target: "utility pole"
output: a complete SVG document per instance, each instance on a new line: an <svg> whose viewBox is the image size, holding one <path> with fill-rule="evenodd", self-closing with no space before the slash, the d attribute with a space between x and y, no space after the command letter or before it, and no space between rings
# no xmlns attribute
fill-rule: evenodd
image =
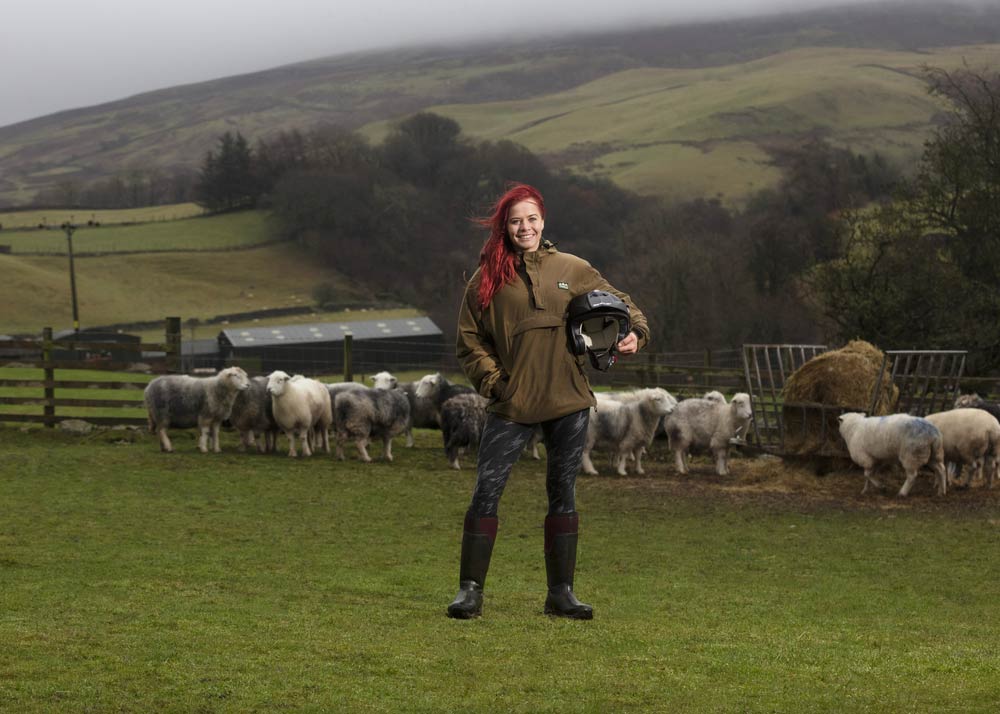
<svg viewBox="0 0 1000 714"><path fill-rule="evenodd" d="M76 229L72 222L68 221L61 226L67 235L70 273L73 322L74 332L79 332L80 328L75 278L74 260L72 236Z"/></svg>

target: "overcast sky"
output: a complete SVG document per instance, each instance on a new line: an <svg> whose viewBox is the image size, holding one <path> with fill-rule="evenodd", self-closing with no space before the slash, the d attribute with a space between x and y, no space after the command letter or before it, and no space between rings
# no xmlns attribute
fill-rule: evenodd
<svg viewBox="0 0 1000 714"><path fill-rule="evenodd" d="M463 0L89 0L5 0L0 18L0 126L66 109L93 105L156 89L271 68L284 64L370 48L385 48L475 37L521 40L537 35L585 29L612 28L645 22L744 16L759 12L844 4L845 0Z"/></svg>

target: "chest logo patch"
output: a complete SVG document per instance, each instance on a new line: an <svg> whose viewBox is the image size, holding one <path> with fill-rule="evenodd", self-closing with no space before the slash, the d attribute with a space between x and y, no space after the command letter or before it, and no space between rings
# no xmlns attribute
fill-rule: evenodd
<svg viewBox="0 0 1000 714"><path fill-rule="evenodd" d="M570 285L566 282L561 281L557 283L557 287L560 289L564 290L568 290Z"/></svg>

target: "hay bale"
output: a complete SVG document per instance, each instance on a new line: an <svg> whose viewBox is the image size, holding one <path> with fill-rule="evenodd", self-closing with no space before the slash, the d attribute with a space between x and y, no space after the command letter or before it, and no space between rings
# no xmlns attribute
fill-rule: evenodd
<svg viewBox="0 0 1000 714"><path fill-rule="evenodd" d="M782 394L785 403L782 412L785 435L785 452L794 455L839 454L846 453L839 431L838 417L842 412L861 411L875 415L893 414L899 397L899 390L885 374L872 410L872 398L884 358L883 352L868 342L856 340L839 349L821 354L810 360L788 377Z"/></svg>

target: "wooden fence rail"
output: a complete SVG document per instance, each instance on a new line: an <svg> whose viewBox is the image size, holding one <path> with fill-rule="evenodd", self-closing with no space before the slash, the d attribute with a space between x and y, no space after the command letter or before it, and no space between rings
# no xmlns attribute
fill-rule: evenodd
<svg viewBox="0 0 1000 714"><path fill-rule="evenodd" d="M91 423L103 425L145 425L146 417L133 414L143 407L143 391L149 381L141 378L108 381L56 378L56 370L96 370L112 372L126 371L140 361L155 373L177 373L181 363L181 319L172 317L165 320L165 341L161 343L126 343L95 341L83 334L80 338L54 339L51 328L44 328L41 340L11 340L0 343L5 354L16 354L17 367L43 371L42 379L35 375L18 378L5 374L0 386L7 393L0 396L0 422L17 422L40 423L51 428L64 419L81 418ZM106 398L96 398L77 394L65 395L66 390L96 390L113 390L117 393ZM35 409L14 410L8 407L35 407ZM86 410L83 416L68 410ZM149 353L162 353L162 356L150 356ZM65 392L57 397L57 390Z"/></svg>
<svg viewBox="0 0 1000 714"><path fill-rule="evenodd" d="M116 376L107 381L81 378L56 379L56 371L75 370L127 371L134 363L122 358L123 353L133 360L139 354L152 373L181 373L181 323L179 318L166 318L164 342L146 343L111 343L84 339L53 339L51 328L44 330L42 340L12 340L0 342L0 363L13 352L18 366L42 370L43 376L12 377L4 373L18 370L3 370L0 375L0 422L31 422L53 427L62 419L81 418L96 425L144 425L142 392L148 382L149 376ZM783 400L780 390L761 393L751 389L743 366L739 361L742 350L706 350L686 353L648 353L619 362L609 373L590 372L593 384L612 388L663 387L679 398L699 396L712 389L731 394L739 391L754 392L755 406L770 413L780 412ZM962 376L960 383L962 393L977 392L986 399L1000 398L1000 379ZM344 346L344 379L353 379L352 343L349 339ZM79 390L98 390L98 394L80 394ZM148 353L162 354L151 358Z"/></svg>

